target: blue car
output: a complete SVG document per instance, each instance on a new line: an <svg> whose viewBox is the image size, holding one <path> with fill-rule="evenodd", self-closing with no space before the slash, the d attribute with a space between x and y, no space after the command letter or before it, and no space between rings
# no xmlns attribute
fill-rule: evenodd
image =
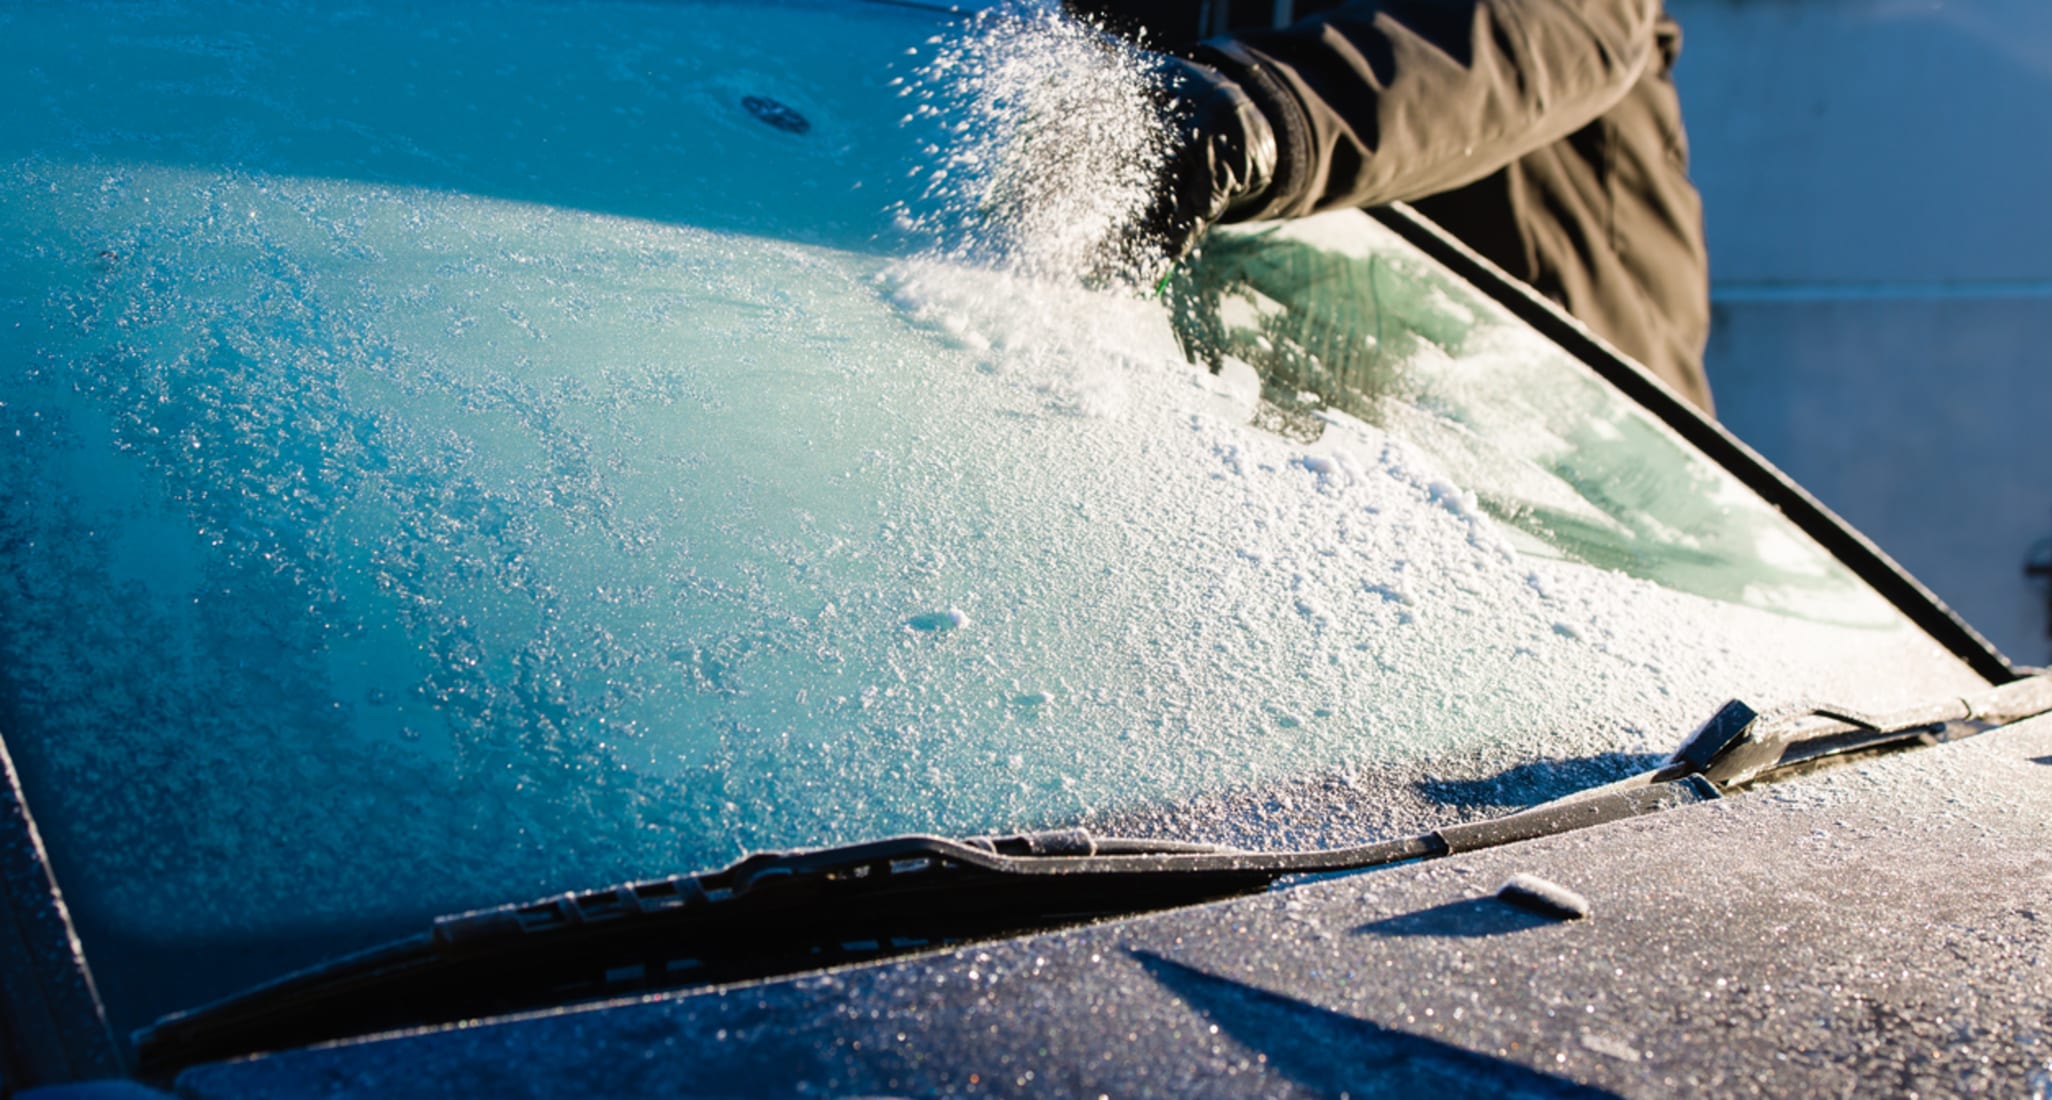
<svg viewBox="0 0 2052 1100"><path fill-rule="evenodd" d="M1064 172L1116 162L1143 92L1115 48L1037 8L973 16L911 2L184 3L0 6L0 512L0 886L0 1086L25 1096L1156 1096L2052 1094L2052 682L2005 659L1871 544L1638 367L1403 207L1223 229L1173 272L1112 276L1087 228L1119 214Z"/></svg>

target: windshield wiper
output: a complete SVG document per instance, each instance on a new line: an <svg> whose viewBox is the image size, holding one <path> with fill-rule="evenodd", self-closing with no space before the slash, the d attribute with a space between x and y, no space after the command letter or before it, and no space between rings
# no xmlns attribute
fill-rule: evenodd
<svg viewBox="0 0 2052 1100"><path fill-rule="evenodd" d="M1833 757L1920 742L1951 740L2052 709L2052 678L2041 675L1980 694L1882 718L1835 707L1802 707L1764 715L1741 702L1728 703L1660 769L1503 817L1361 846L1304 852L1249 852L1164 841L1099 838L1077 829L968 840L911 835L829 849L752 855L722 870L649 881L438 918L419 935L316 966L211 1004L166 1017L135 1035L139 1068L154 1075L202 1061L378 1032L643 992L766 978L1259 892L1288 875L1359 870L1534 839L1705 800Z"/></svg>
<svg viewBox="0 0 2052 1100"><path fill-rule="evenodd" d="M907 836L821 850L752 855L722 870L637 883L438 918L419 935L334 960L201 1007L165 1017L135 1035L139 1068L151 1075L198 1062L383 1031L655 990L757 979L1259 892L1286 875L1355 870L1483 848L1576 829L1716 797L1711 785L1689 778L1363 846L1306 852L1263 853L1163 841L1099 838L1077 829L973 840Z"/></svg>

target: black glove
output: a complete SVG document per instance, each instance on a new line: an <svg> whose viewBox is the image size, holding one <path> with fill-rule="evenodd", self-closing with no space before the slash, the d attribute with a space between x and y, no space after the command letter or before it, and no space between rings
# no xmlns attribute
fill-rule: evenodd
<svg viewBox="0 0 2052 1100"><path fill-rule="evenodd" d="M1259 205L1273 180L1278 156L1275 135L1268 120L1238 84L1216 68L1180 57L1161 54L1156 66L1157 90L1174 131L1155 200L1142 220L1143 247L1174 262L1188 254L1209 226Z"/></svg>

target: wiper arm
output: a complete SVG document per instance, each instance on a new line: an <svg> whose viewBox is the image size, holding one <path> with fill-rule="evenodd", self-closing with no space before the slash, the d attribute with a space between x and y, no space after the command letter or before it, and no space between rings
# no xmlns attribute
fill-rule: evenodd
<svg viewBox="0 0 2052 1100"><path fill-rule="evenodd" d="M2052 674L2041 674L1972 696L1882 717L1838 707L1806 706L1763 714L1739 701L1728 703L1660 769L1507 816L1368 845L1308 852L1260 853L1162 841L1098 838L1077 829L971 840L912 835L811 852L754 854L724 869L437 918L422 934L314 967L200 1008L168 1016L136 1034L138 1061L146 1074L166 1073L195 1062L377 1032L632 993L763 978L1258 892L1287 875L1358 870L1469 851L1547 836L1708 799L1846 754L1957 738L2052 710Z"/></svg>
<svg viewBox="0 0 2052 1100"><path fill-rule="evenodd" d="M662 879L438 918L421 934L305 970L205 1006L165 1017L134 1036L142 1072L159 1075L198 1062L396 1029L656 990L756 979L1259 892L1286 875L1357 870L1531 839L1717 797L1712 785L1692 777L1367 845L1310 852L1261 853L1161 841L1100 838L1075 830L965 840L908 836L816 851L752 855L720 871Z"/></svg>
<svg viewBox="0 0 2052 1100"><path fill-rule="evenodd" d="M1676 752L1667 765L1645 777L1650 780L1671 780L1684 775L1699 775L1726 792L1800 771L1833 757L1899 747L1952 741L2052 710L2052 673L2040 673L1970 696L1947 699L1933 704L1877 716L1839 706L1802 705L1761 713L1739 700L1729 702Z"/></svg>

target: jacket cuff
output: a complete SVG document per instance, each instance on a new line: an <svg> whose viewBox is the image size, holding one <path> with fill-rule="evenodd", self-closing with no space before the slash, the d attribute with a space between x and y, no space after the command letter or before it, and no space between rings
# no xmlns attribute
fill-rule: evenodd
<svg viewBox="0 0 2052 1100"><path fill-rule="evenodd" d="M1293 93L1252 51L1230 36L1205 40L1189 50L1190 59L1215 68L1238 85L1272 128L1278 155L1270 185L1257 195L1248 196L1228 210L1222 220L1227 222L1250 221L1279 216L1298 208L1311 183L1314 162L1310 126L1306 112Z"/></svg>

